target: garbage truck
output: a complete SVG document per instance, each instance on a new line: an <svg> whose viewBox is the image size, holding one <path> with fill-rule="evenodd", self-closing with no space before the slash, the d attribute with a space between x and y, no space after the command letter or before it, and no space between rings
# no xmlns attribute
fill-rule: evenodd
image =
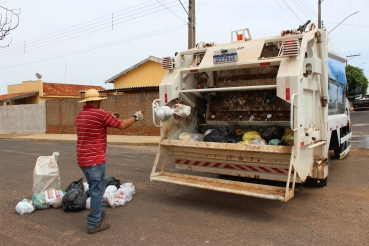
<svg viewBox="0 0 369 246"><path fill-rule="evenodd" d="M345 65L346 59L328 38L326 28L319 29L308 21L297 29L281 31L273 36L252 39L249 28L231 31L230 43L219 44L215 42L200 42L193 48L175 53L174 57L163 57L162 67L167 70L159 86L159 98L152 102L153 122L160 130L160 142L150 176L151 181L162 182L285 202L294 196L296 184L302 185L306 183L322 187L326 186L329 173L330 154L341 160L349 153L351 136L350 105L347 99L347 83L345 73ZM192 108L188 116L182 117L170 117L164 121L159 119L155 113L162 107L170 108L179 104ZM257 135L268 129L274 128L283 128L283 136L288 135L289 141L278 139L272 143L262 138L244 139L250 131ZM219 129L231 129L241 141L205 141L207 136ZM199 134L203 139L183 138L183 134Z"/></svg>

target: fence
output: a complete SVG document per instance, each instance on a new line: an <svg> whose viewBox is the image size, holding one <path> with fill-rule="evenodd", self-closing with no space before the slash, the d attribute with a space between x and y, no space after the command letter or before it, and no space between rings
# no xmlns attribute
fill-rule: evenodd
<svg viewBox="0 0 369 246"><path fill-rule="evenodd" d="M108 99L102 101L101 108L111 113L119 112L119 119L125 119L130 117L138 110L143 110L145 118L143 121L137 122L130 127L124 130L122 130L111 128L108 129L108 134L115 135L135 135L158 136L160 135L160 129L154 126L152 119L152 113L151 104L153 100L158 98L158 90L154 91L139 91L127 92L123 95L109 96ZM75 123L75 119L78 113L82 108L84 104L77 102L81 99L60 99L56 100L51 100L46 102L46 133L71 134L76 134Z"/></svg>

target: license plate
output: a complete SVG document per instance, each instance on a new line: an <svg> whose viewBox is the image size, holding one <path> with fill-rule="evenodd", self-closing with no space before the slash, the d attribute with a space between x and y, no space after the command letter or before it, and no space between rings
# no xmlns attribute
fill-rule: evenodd
<svg viewBox="0 0 369 246"><path fill-rule="evenodd" d="M227 54L221 54L215 55L213 56L213 60L214 64L228 63L237 62L238 60L238 58L237 53L229 53Z"/></svg>

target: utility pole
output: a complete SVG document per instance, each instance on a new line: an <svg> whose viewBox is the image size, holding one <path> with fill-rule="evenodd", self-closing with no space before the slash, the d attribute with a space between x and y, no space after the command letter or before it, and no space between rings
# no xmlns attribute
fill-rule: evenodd
<svg viewBox="0 0 369 246"><path fill-rule="evenodd" d="M194 48L196 44L196 40L195 21L195 0L189 0L189 4L188 19L188 49Z"/></svg>
<svg viewBox="0 0 369 246"><path fill-rule="evenodd" d="M321 29L322 28L321 23L321 4L323 0L318 0L318 29Z"/></svg>

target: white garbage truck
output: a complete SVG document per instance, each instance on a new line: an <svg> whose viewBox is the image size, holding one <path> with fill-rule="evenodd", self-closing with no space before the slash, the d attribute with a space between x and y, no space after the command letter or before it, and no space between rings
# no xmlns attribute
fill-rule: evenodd
<svg viewBox="0 0 369 246"><path fill-rule="evenodd" d="M336 158L341 159L350 151L351 128L350 115L350 105L346 97L347 87L345 72L346 59L328 39L326 29L319 29L307 22L296 30L284 30L276 36L253 39L248 28L232 31L230 43L200 42L194 48L176 53L174 57L163 58L163 68L168 70L159 87L159 98L152 103L154 125L160 127L160 144L153 164L150 180L237 194L286 202L293 197L296 184L308 183L319 186L326 186L329 172L330 149ZM259 134L264 128L283 127L285 136L288 132L289 141L279 140L271 144L261 138L245 141L244 135L253 130ZM191 107L191 113L185 117L171 117L164 121L160 121L155 113L161 107L171 108L179 104ZM229 129L242 138L240 142L230 141L208 141L205 137L218 129ZM197 134L203 138L182 138L184 134Z"/></svg>

